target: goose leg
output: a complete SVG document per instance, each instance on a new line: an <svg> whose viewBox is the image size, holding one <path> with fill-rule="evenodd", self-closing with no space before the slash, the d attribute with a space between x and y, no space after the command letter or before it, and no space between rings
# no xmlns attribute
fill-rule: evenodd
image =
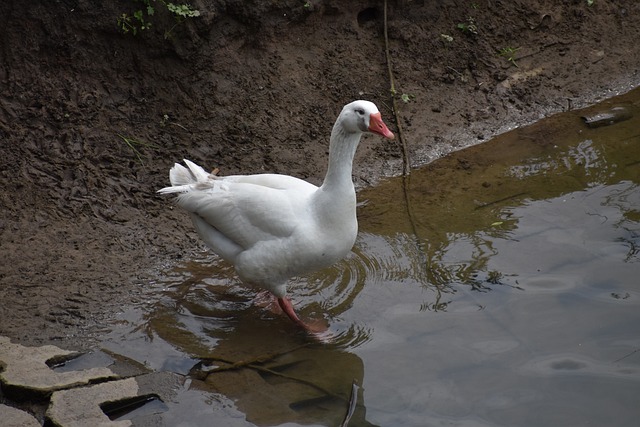
<svg viewBox="0 0 640 427"><path fill-rule="evenodd" d="M295 312L291 303L289 299L282 297L277 299L279 305L283 311L292 321L305 329L308 329L307 325L303 322L300 319Z"/></svg>
<svg viewBox="0 0 640 427"><path fill-rule="evenodd" d="M278 303L281 308L286 315L295 323L307 331L313 333L323 332L326 331L327 327L319 324L310 325L304 322L297 316L289 299L284 297L282 298L277 298Z"/></svg>

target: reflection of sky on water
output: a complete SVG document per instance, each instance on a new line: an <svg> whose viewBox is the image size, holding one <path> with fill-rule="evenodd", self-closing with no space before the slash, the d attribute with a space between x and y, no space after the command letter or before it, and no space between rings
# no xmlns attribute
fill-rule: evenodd
<svg viewBox="0 0 640 427"><path fill-rule="evenodd" d="M500 271L502 275L498 285L485 282L484 292L473 291L471 286L457 285L445 312L419 313L420 299L426 296L417 286L408 286L389 299L390 304L371 326L373 334L368 343L357 350L366 367L365 394L371 419L382 425L428 425L455 420L464 425L619 425L632 425L639 414L635 401L640 389L640 345L637 326L640 322L639 259L629 259L629 239L638 241L640 226L625 219L625 211L640 205L640 192L636 184L624 182L616 185L600 186L550 199L526 203L510 210L518 225L506 239L483 236L493 251L482 264L485 271ZM462 236L456 236L462 243L452 239L441 262L448 266L469 263L480 253ZM369 372L375 372L374 384L368 385ZM387 397L392 391L401 390L391 401ZM355 307L354 317L368 309ZM453 278L462 269L451 267ZM407 414L413 414L413 421L407 421ZM402 372L411 365L411 373Z"/></svg>

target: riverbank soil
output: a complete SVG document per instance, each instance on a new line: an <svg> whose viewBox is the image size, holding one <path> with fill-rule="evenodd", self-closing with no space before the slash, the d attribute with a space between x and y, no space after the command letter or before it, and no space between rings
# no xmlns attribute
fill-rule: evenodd
<svg viewBox="0 0 640 427"><path fill-rule="evenodd" d="M202 248L185 214L154 192L168 183L168 168L185 157L225 174L271 172L291 174L319 184L324 174L330 129L343 104L360 97L376 102L392 131L400 124L410 159L415 167L459 148L483 141L504 130L568 108L576 108L629 89L640 83L640 3L631 0L389 1L387 19L388 48L395 80L398 124L391 109L390 80L385 53L385 10L383 1L287 0L282 2L231 0L193 0L190 5L201 14L180 22L158 2L152 2L155 14L142 16L152 27L124 33L117 19L123 15L140 27L134 15L143 3L131 1L96 2L85 0L34 2L7 0L0 4L0 320L0 334L26 345L50 343L79 350L96 344L110 318L125 305L140 302L154 277ZM372 185L380 178L402 172L402 144L367 136L359 149L353 175L358 186Z"/></svg>

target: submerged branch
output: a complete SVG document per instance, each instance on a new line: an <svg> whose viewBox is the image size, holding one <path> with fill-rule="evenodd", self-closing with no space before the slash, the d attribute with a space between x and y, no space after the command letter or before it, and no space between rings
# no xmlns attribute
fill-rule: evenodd
<svg viewBox="0 0 640 427"><path fill-rule="evenodd" d="M352 417L355 412L357 405L357 396L359 387L354 379L352 386L351 395L350 397L348 409L344 419L340 427L348 427L348 424Z"/></svg>
<svg viewBox="0 0 640 427"><path fill-rule="evenodd" d="M244 368L252 365L265 363L271 361L280 356L292 353L302 348L309 346L311 343L307 343L282 351L265 354L253 359L245 361L232 361L219 357L199 357L202 361L211 362L219 362L224 363L229 366L224 366L218 367L208 372L208 374Z"/></svg>
<svg viewBox="0 0 640 427"><path fill-rule="evenodd" d="M513 199L528 194L525 192L521 192L519 193L507 196L503 198L488 202L475 207L475 211L476 210L484 208L495 205L499 203Z"/></svg>

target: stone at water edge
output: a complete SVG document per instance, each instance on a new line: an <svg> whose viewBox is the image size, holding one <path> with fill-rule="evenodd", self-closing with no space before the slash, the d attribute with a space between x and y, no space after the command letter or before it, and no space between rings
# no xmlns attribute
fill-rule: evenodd
<svg viewBox="0 0 640 427"><path fill-rule="evenodd" d="M52 345L47 345L39 347L26 347L19 344L12 344L9 338L0 336L0 375L0 381L8 397L13 398L22 395L34 394L44 396L48 395L57 390L86 385L92 382L118 378L120 377L110 369L105 367L93 368L83 370L63 372L56 372L45 363L52 359L59 359L67 357L72 357L79 353L61 349Z"/></svg>
<svg viewBox="0 0 640 427"><path fill-rule="evenodd" d="M35 417L28 413L19 409L9 406L0 403L0 418L3 427L40 427L41 425Z"/></svg>

